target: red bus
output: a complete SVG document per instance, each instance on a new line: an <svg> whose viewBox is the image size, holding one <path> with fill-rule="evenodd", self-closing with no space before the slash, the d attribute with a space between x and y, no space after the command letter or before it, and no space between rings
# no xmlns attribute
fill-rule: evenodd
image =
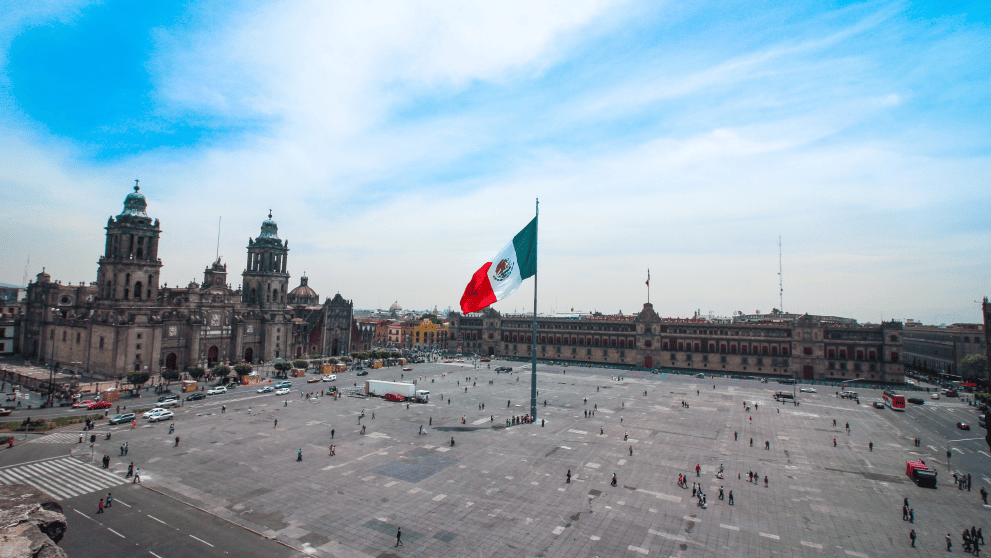
<svg viewBox="0 0 991 558"><path fill-rule="evenodd" d="M884 402L887 407L896 411L905 411L906 406L905 397L902 395L897 394L893 391L889 390L885 390L883 394Z"/></svg>

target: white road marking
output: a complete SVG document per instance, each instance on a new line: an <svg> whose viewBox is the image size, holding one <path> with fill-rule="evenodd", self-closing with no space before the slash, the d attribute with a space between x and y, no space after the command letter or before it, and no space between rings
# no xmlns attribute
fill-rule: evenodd
<svg viewBox="0 0 991 558"><path fill-rule="evenodd" d="M149 551L150 554L156 558L162 558L162 557L153 552Z"/></svg>
<svg viewBox="0 0 991 558"><path fill-rule="evenodd" d="M859 558L869 558L867 554L848 550L845 550L845 553L850 556L853 556Z"/></svg>
<svg viewBox="0 0 991 558"><path fill-rule="evenodd" d="M190 537L195 539L211 547L213 547L215 546L199 538L192 535L189 535Z"/></svg>
<svg viewBox="0 0 991 558"><path fill-rule="evenodd" d="M821 544L804 541L801 541L801 545L820 550L823 548Z"/></svg>
<svg viewBox="0 0 991 558"><path fill-rule="evenodd" d="M720 527L726 529L731 530L738 531L741 529L738 527L724 524L720 524Z"/></svg>
<svg viewBox="0 0 991 558"><path fill-rule="evenodd" d="M688 516L683 516L683 519L689 521L696 522L700 522L702 521L701 518L692 517Z"/></svg>
<svg viewBox="0 0 991 558"><path fill-rule="evenodd" d="M759 532L759 536L767 538L776 540L780 540L780 536L772 534L761 532Z"/></svg>
<svg viewBox="0 0 991 558"><path fill-rule="evenodd" d="M81 512L77 509L73 509L76 513L94 522L100 523L96 521L96 520Z"/></svg>
<svg viewBox="0 0 991 558"><path fill-rule="evenodd" d="M146 515L150 518L164 525L168 526L168 524L161 520L153 516L149 515Z"/></svg>
<svg viewBox="0 0 991 558"><path fill-rule="evenodd" d="M637 552L645 555L649 553L649 550L647 549L631 545L628 545L628 550Z"/></svg>
<svg viewBox="0 0 991 558"><path fill-rule="evenodd" d="M125 536L116 531L112 529L108 528L108 532L109 531L115 534L121 538L126 538Z"/></svg>
<svg viewBox="0 0 991 558"><path fill-rule="evenodd" d="M446 495L442 494L440 494L431 499L434 501L440 501L446 498Z"/></svg>
<svg viewBox="0 0 991 558"><path fill-rule="evenodd" d="M592 535L590 536L590 540L595 541L601 540L601 538L600 536Z"/></svg>
<svg viewBox="0 0 991 558"><path fill-rule="evenodd" d="M564 526L558 526L552 530L552 534L557 535L559 535L564 532L565 528Z"/></svg>

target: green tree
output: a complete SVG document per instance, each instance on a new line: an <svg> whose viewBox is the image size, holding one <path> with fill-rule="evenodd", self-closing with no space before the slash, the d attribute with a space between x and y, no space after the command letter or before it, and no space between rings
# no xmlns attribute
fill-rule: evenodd
<svg viewBox="0 0 991 558"><path fill-rule="evenodd" d="M961 376L967 378L975 378L986 379L987 357L976 353L965 356L961 361L960 368Z"/></svg>
<svg viewBox="0 0 991 558"><path fill-rule="evenodd" d="M161 372L161 378L166 381L166 385L168 385L174 381L178 381L180 376L178 370L166 370Z"/></svg>
<svg viewBox="0 0 991 558"><path fill-rule="evenodd" d="M430 313L422 315L422 319L428 319L432 322L436 324L440 323L438 318L435 314L431 313Z"/></svg>
<svg viewBox="0 0 991 558"><path fill-rule="evenodd" d="M234 372L240 377L246 376L252 372L252 366L246 363L242 363L234 366Z"/></svg>
<svg viewBox="0 0 991 558"><path fill-rule="evenodd" d="M277 370L277 375L281 377L285 377L288 371L293 368L293 364L285 361L281 361L274 364L274 368Z"/></svg>
<svg viewBox="0 0 991 558"><path fill-rule="evenodd" d="M139 388L144 384L150 379L150 375L148 372L134 371L127 374L127 382Z"/></svg>
<svg viewBox="0 0 991 558"><path fill-rule="evenodd" d="M393 351L395 352L390 353L390 357L395 359L402 358L402 353L398 351Z"/></svg>
<svg viewBox="0 0 991 558"><path fill-rule="evenodd" d="M213 375L219 378L223 381L231 374L231 368L225 364L221 364L214 367L212 371Z"/></svg>
<svg viewBox="0 0 991 558"><path fill-rule="evenodd" d="M205 375L205 370L201 367L194 367L188 370L189 375L193 380L198 381Z"/></svg>
<svg viewBox="0 0 991 558"><path fill-rule="evenodd" d="M299 369L304 369L308 368L308 364L310 364L305 360L301 359L297 359L292 362L293 367Z"/></svg>

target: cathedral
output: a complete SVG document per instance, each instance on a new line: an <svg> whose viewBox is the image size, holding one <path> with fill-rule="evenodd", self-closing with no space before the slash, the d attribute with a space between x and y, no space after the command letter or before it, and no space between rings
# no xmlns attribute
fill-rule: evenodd
<svg viewBox="0 0 991 558"><path fill-rule="evenodd" d="M89 284L69 285L53 280L44 270L27 286L26 308L21 330L20 349L26 358L57 362L60 367L113 379L122 378L130 371L184 370L196 366L208 368L218 363L258 363L314 356L339 356L349 353L357 326L353 316L353 303L339 294L321 303L304 275L299 286L287 292L290 276L288 269L289 242L278 237L278 227L271 214L262 222L260 236L248 239L246 267L242 273L242 286L234 290L228 282L227 264L217 260L205 268L202 283L192 282L185 287L160 286L161 261L158 256L161 224L146 213L147 203L137 184L124 200L123 212L107 221L105 250L98 263L97 280Z"/></svg>

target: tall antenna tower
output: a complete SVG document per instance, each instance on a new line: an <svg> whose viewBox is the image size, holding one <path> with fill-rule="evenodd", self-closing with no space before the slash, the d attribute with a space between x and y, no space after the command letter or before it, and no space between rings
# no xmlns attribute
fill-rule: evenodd
<svg viewBox="0 0 991 558"><path fill-rule="evenodd" d="M218 238L217 242L216 261L220 262L219 261L219 249L221 232L222 216L218 216Z"/></svg>
<svg viewBox="0 0 991 558"><path fill-rule="evenodd" d="M24 275L22 281L22 286L26 287L28 283L29 268L30 260L30 254L27 259L26 264L24 270Z"/></svg>
<svg viewBox="0 0 991 558"><path fill-rule="evenodd" d="M784 314L783 299L783 278L782 251L782 247L781 238L780 234L778 239L779 255L779 310Z"/></svg>

